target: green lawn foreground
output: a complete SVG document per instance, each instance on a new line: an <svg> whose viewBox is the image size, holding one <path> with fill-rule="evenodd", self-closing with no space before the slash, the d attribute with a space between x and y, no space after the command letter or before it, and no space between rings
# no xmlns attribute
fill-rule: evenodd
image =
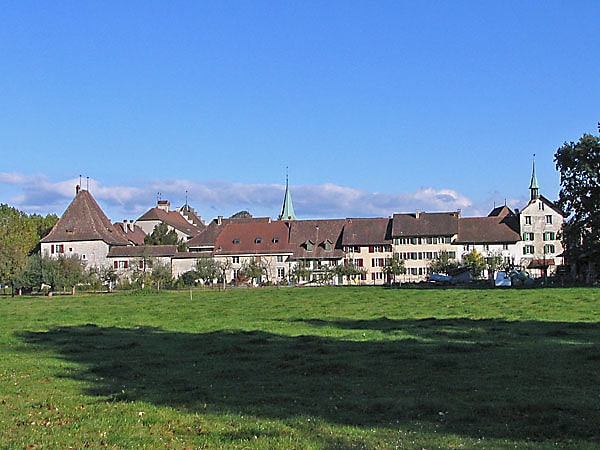
<svg viewBox="0 0 600 450"><path fill-rule="evenodd" d="M329 288L240 289L223 291L195 291L42 297L0 298L0 448L223 448L254 449L531 448L600 448L600 289L485 290L421 290L341 287Z"/></svg>

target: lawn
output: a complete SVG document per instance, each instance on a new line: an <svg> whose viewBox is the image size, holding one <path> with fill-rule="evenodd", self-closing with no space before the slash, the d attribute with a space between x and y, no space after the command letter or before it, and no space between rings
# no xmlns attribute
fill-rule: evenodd
<svg viewBox="0 0 600 450"><path fill-rule="evenodd" d="M478 290L423 290L341 287L337 288L281 288L193 291L13 298L0 296L0 448L223 448L254 449L531 448L600 448L600 289Z"/></svg>

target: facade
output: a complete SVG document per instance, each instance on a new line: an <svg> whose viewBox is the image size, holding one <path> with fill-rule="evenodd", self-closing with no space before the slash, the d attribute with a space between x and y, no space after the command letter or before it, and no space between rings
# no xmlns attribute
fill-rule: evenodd
<svg viewBox="0 0 600 450"><path fill-rule="evenodd" d="M225 282L242 281L243 269L251 265L260 267L262 271L252 282L287 283L293 280L305 284L383 284L393 280L387 279L384 269L390 258L396 256L404 262L406 273L393 281L417 282L429 279L431 264L444 252L460 264L467 253L475 250L486 258L500 257L505 266L527 269L534 276L551 275L562 262L563 247L560 238L564 217L555 205L540 194L534 164L530 186L530 202L520 211L513 211L505 205L493 209L487 217L461 217L461 211L398 213L389 218L361 218L310 220L297 220L293 207L288 182L280 220L273 221L267 217L216 218L206 226L192 208L187 205L171 212L169 201L161 201L136 221L123 221L113 225L88 191L77 188L75 197L50 233L41 240L42 253L52 257L76 255L90 267L111 268L123 276L133 270L151 270L148 261L159 261L170 266L175 279L193 269L199 258L212 257L226 269ZM144 237L160 223L165 223L187 243L188 252L178 252L175 246L144 246ZM351 264L363 270L360 275L333 276L333 269L340 264Z"/></svg>
<svg viewBox="0 0 600 450"><path fill-rule="evenodd" d="M109 265L107 256L111 247L127 247L130 243L123 232L112 224L90 193L86 190L82 190L77 187L75 197L48 235L40 241L42 255L53 257L68 256L78 256L88 267L105 267Z"/></svg>
<svg viewBox="0 0 600 450"><path fill-rule="evenodd" d="M406 274L402 277L404 281L414 282L426 280L429 274L429 267L434 260L438 258L441 252L448 252L452 259L459 260L461 254L455 245L458 234L459 222L461 215L460 211L454 212L430 213L417 211L413 214L394 214L392 227L393 251L404 262L406 269Z"/></svg>

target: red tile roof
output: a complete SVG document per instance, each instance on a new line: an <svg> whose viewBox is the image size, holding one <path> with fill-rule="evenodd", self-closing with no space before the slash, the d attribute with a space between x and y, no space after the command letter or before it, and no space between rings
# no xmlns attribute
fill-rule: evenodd
<svg viewBox="0 0 600 450"><path fill-rule="evenodd" d="M267 222L258 222L239 223L231 223L226 225L216 239L214 251L214 255L234 255L292 253L288 243L288 235L289 229L285 222L281 221Z"/></svg>
<svg viewBox="0 0 600 450"><path fill-rule="evenodd" d="M174 211L166 211L157 207L154 207L137 219L137 222L154 221L160 221L191 237L195 236L201 232L202 228L191 223L178 212Z"/></svg>
<svg viewBox="0 0 600 450"><path fill-rule="evenodd" d="M122 233L125 238L133 245L143 245L146 234L140 227L132 223L117 222L114 225L117 230Z"/></svg>
<svg viewBox="0 0 600 450"><path fill-rule="evenodd" d="M108 257L171 257L177 253L177 245L148 245L146 246L137 246L115 247L110 248L108 255Z"/></svg>
<svg viewBox="0 0 600 450"><path fill-rule="evenodd" d="M342 234L346 219L332 219L328 220L303 220L289 221L290 231L289 237L290 245L293 251L293 257L299 259L338 259L344 256L342 248ZM327 250L325 245L326 241L332 242L331 250ZM313 244L311 251L306 245L309 240Z"/></svg>
<svg viewBox="0 0 600 450"><path fill-rule="evenodd" d="M122 231L115 228L93 197L87 190L80 190L48 235L40 241L44 243L55 242L96 241L100 240L105 242L110 245L121 245L126 246L129 242L123 235Z"/></svg>
<svg viewBox="0 0 600 450"><path fill-rule="evenodd" d="M214 247L218 237L226 225L234 223L242 223L259 222L266 223L270 222L270 218L268 217L255 218L251 217L245 218L218 218L213 220L202 232L195 236L185 244L190 248Z"/></svg>
<svg viewBox="0 0 600 450"><path fill-rule="evenodd" d="M520 240L520 234L511 227L511 221L507 220L509 216L503 218L496 216L484 217L461 218L459 221L459 229L456 243L490 244L499 243L514 243Z"/></svg>
<svg viewBox="0 0 600 450"><path fill-rule="evenodd" d="M412 214L394 214L393 219L392 237L399 237L439 236L450 236L458 233L458 220L460 216L460 212L453 212L431 213L421 212Z"/></svg>
<svg viewBox="0 0 600 450"><path fill-rule="evenodd" d="M392 243L392 239L391 235L392 229L392 219L388 218L354 218L347 219L343 232L342 244L345 246L350 245L383 245Z"/></svg>

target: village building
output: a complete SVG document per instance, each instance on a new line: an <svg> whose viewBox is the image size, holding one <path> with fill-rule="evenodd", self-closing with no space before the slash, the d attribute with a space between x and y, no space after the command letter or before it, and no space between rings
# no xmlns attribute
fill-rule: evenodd
<svg viewBox="0 0 600 450"><path fill-rule="evenodd" d="M341 264L345 255L342 244L342 235L346 219L327 219L323 220L295 220L287 222L289 229L289 244L293 253L289 261L288 273L292 273L296 266L305 269L297 281L304 284L311 283L343 284L343 280L330 276L330 271L336 266Z"/></svg>
<svg viewBox="0 0 600 450"><path fill-rule="evenodd" d="M393 252L404 262L406 270L403 280L413 282L426 280L429 274L431 263L438 258L441 252L447 252L451 258L458 261L461 255L454 244L458 234L461 211L433 213L421 212L417 210L415 213L394 214L392 221Z"/></svg>
<svg viewBox="0 0 600 450"><path fill-rule="evenodd" d="M180 208L172 210L169 200L158 200L157 205L149 210L137 219L135 223L148 235L152 233L155 227L162 223L166 224L169 230L174 230L179 240L185 243L198 234L205 228L205 225L194 209L189 207L187 204Z"/></svg>
<svg viewBox="0 0 600 450"><path fill-rule="evenodd" d="M280 283L285 281L289 274L289 266L288 261L292 254L288 239L289 229L287 224L282 221L252 221L240 223L230 223L224 226L216 239L213 254L214 259L228 269L225 282L237 281L264 283ZM262 269L262 274L254 280L245 280L244 268L253 263Z"/></svg>
<svg viewBox="0 0 600 450"><path fill-rule="evenodd" d="M382 284L388 282L384 269L391 257L396 256L405 263L406 273L394 281L417 282L429 279L431 265L444 251L460 265L466 254L475 250L487 259L500 257L504 266L527 269L534 276L551 275L562 262L563 247L560 238L564 217L556 205L540 194L534 163L530 185L530 202L520 211L513 211L505 205L493 209L487 217L461 217L461 211L397 213L390 218L365 218L298 220L294 212L288 179L280 219L273 222L269 217L255 218L249 215L229 218L218 217L206 225L189 205L171 211L169 201L162 200L136 221L124 221L112 224L90 193L77 187L75 197L50 233L41 240L42 254L54 257L76 255L90 267L113 269L121 276L130 278L132 271L149 271L155 263L169 265L174 279L194 269L199 258L212 258L226 269L224 282L240 281L243 270L251 264L262 267L262 273L253 282L288 283L294 279L303 284ZM146 246L143 239L161 223L167 224L187 244L187 251L177 251L176 246ZM335 266L350 264L362 270L360 274L350 276L334 275Z"/></svg>
<svg viewBox="0 0 600 450"><path fill-rule="evenodd" d="M77 256L89 267L106 267L110 264L107 255L112 247L127 247L131 244L126 235L120 228L113 225L92 196L89 191L81 189L77 185L75 197L50 232L41 241L41 254L50 257L71 256Z"/></svg>
<svg viewBox="0 0 600 450"><path fill-rule="evenodd" d="M458 224L458 235L454 242L457 252L462 252L462 255L475 251L487 260L500 257L502 267L514 267L519 259L519 249L517 244L520 240L519 227L519 219L507 205L493 209L487 217L476 217L460 218ZM484 276L489 277L495 275L486 269Z"/></svg>
<svg viewBox="0 0 600 450"><path fill-rule="evenodd" d="M393 251L392 226L394 221L390 218L354 218L346 220L343 232L342 244L345 255L345 262L353 265L358 268L362 268L364 272L358 277L353 277L349 280L345 280L348 284L353 283L365 282L369 284L383 284L388 281L384 271L385 263L392 257Z"/></svg>
<svg viewBox="0 0 600 450"><path fill-rule="evenodd" d="M563 247L561 239L561 234L565 216L555 204L540 194L539 185L536 174L534 161L529 191L530 189L530 202L519 212L519 222L521 234L521 239L518 243L520 256L519 264L525 268L534 276L541 276L556 272L557 267L563 264Z"/></svg>

